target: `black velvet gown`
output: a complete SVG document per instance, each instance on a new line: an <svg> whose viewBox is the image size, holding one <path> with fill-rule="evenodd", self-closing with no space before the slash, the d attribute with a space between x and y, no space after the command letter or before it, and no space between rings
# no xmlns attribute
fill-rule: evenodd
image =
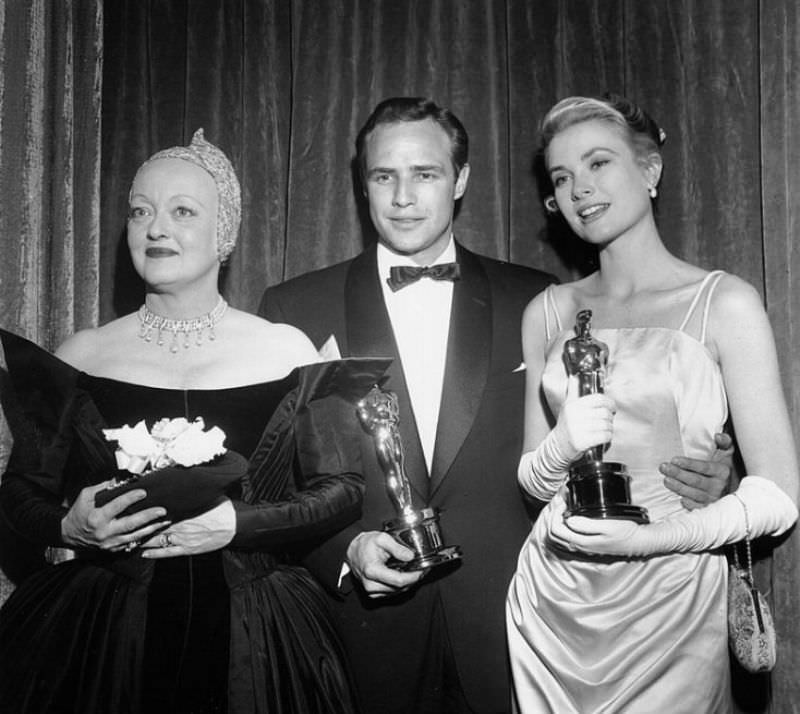
<svg viewBox="0 0 800 714"><path fill-rule="evenodd" d="M0 712L96 714L210 712L271 712L304 714L355 711L349 674L319 586L299 563L306 550L359 516L362 484L354 469L356 423L352 402L368 391L386 362L345 360L300 368L278 381L220 390L173 390L147 387L78 373L30 343L4 332L2 338L13 390L5 383L3 406L16 440L10 466L0 486L0 508L15 532L38 544L57 544L65 508L86 485L105 480L114 471L113 444L103 439L100 429L168 417L204 418L207 428L215 424L227 432L226 447L249 458L249 471L229 492L237 511L237 535L227 549L202 555L151 561L132 553L79 552L76 559L40 570L21 584L0 611Z"/></svg>

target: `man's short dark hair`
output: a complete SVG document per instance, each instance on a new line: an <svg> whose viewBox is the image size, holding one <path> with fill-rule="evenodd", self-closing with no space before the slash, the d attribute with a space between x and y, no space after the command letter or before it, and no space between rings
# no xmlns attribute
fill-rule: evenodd
<svg viewBox="0 0 800 714"><path fill-rule="evenodd" d="M445 131L451 142L451 159L456 178L468 160L468 135L460 120L449 110L441 107L431 100L423 97L396 97L386 99L378 104L358 134L356 141L356 157L362 182L365 184L366 174L366 139L379 125L403 122L411 122L431 119Z"/></svg>

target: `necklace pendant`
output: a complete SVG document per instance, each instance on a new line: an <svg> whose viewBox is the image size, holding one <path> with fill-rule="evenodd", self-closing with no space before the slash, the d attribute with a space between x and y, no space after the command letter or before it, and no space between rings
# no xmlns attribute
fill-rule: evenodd
<svg viewBox="0 0 800 714"><path fill-rule="evenodd" d="M192 340L191 334L194 333L194 342L197 347L202 346L204 335L207 331L207 340L212 341L216 339L214 327L223 318L229 304L220 296L213 310L198 318L175 320L156 315L144 303L140 308L137 314L140 322L139 337L147 342L152 342L153 332L157 330L157 337L156 344L162 347L165 343L164 333L171 333L170 346L170 353L178 353L181 343L186 350L191 346Z"/></svg>

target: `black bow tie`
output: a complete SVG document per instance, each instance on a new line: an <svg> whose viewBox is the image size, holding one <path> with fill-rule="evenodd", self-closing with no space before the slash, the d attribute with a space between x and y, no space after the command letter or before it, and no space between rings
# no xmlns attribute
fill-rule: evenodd
<svg viewBox="0 0 800 714"><path fill-rule="evenodd" d="M458 263L452 262L423 267L409 266L392 266L390 269L390 276L387 281L390 288L395 292L406 286L411 284L424 277L428 277L435 280L447 280L454 281L460 279L460 271Z"/></svg>

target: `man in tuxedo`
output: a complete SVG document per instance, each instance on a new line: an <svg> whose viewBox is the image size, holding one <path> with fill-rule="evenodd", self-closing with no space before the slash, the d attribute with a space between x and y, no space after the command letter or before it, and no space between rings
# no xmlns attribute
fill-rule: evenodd
<svg viewBox="0 0 800 714"><path fill-rule="evenodd" d="M370 436L365 431L362 452L366 488L362 520L323 544L307 558L310 569L337 595L331 598L332 610L352 665L364 711L368 714L498 713L511 710L504 618L504 600L521 545L530 530L531 520L515 478L522 445L524 382L520 332L522 310L554 277L539 271L483 257L466 249L453 238L453 209L466 190L469 174L467 133L454 114L423 98L393 98L379 104L358 135L356 149L362 183L379 241L352 260L293 279L265 291L259 312L268 319L292 324L304 330L319 348L333 334L342 356L392 356L385 388L397 393L400 411L399 427L414 506L440 509L444 543L461 547L464 559L423 572L401 572L387 566L388 559L410 560L411 552L382 530L383 523L397 516ZM714 472L716 479L671 468L678 488L691 490L700 501L708 491L721 490L728 468L699 465L696 470Z"/></svg>

